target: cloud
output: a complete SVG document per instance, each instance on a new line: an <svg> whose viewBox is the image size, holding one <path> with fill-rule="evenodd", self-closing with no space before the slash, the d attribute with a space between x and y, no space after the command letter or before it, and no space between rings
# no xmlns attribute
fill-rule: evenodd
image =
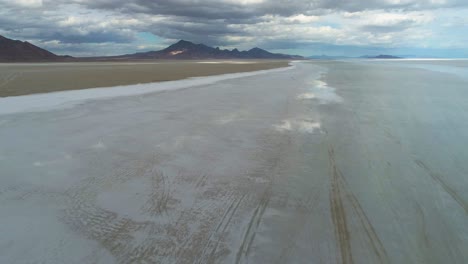
<svg viewBox="0 0 468 264"><path fill-rule="evenodd" d="M245 18L267 15L277 15L286 17L303 14L313 14L317 12L321 13L325 10L340 11L349 11L354 12L368 10L387 10L403 9L410 10L427 10L439 8L446 8L463 6L467 6L466 0L369 0L353 1L331 0L231 0L226 0L222 1L208 0L203 1L193 0L134 0L130 1L120 0L75 0L75 2L90 8L99 8L107 10L116 10L133 13L135 12L155 14L195 17L214 19L230 17Z"/></svg>
<svg viewBox="0 0 468 264"><path fill-rule="evenodd" d="M89 54L95 54L96 50L104 50L108 53L118 54L127 49L126 53L138 50L138 47L153 47L169 43L178 39L185 39L214 46L248 48L255 46L278 49L288 49L312 47L314 43L326 43L332 45L346 45L396 47L440 46L443 38L445 47L463 45L467 26L468 4L467 0L373 0L353 1L331 0L144 0L0 0L0 33L10 37L29 40L35 43L44 43L57 51L74 54L85 54L87 48ZM157 43L148 43L137 36L142 32L149 32L157 36Z"/></svg>
<svg viewBox="0 0 468 264"><path fill-rule="evenodd" d="M1 4L12 6L15 6L25 8L37 8L42 6L43 2L42 0L2 0L4 1L0 1L0 5Z"/></svg>

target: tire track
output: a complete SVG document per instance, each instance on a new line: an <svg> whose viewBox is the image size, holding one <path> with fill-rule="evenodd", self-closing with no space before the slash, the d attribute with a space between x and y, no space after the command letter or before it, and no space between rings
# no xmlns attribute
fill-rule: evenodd
<svg viewBox="0 0 468 264"><path fill-rule="evenodd" d="M76 204L67 210L66 214L66 218L63 219L72 229L84 235L90 239L97 241L115 257L119 263L125 263L127 258L134 257L141 257L135 255L129 254L134 248L128 246L132 244L133 238L131 234L135 231L143 229L148 223L136 222L126 218L119 217L116 213L108 211L93 205L85 201L81 201L77 204Z"/></svg>
<svg viewBox="0 0 468 264"><path fill-rule="evenodd" d="M368 217L360 204L354 194L349 193L351 203L354 209L354 211L358 217L363 228L369 240L375 254L378 258L381 263L389 263L388 255L387 255L386 251L375 230Z"/></svg>
<svg viewBox="0 0 468 264"><path fill-rule="evenodd" d="M354 263L351 249L350 234L348 227L347 220L346 212L344 208L341 191L341 188L339 180L339 173L337 168L335 158L334 149L330 146L328 151L329 157L329 163L331 175L330 194L330 206L332 218L334 226L335 236L339 246L341 263L345 264L350 263Z"/></svg>
<svg viewBox="0 0 468 264"><path fill-rule="evenodd" d="M205 186L207 182L208 175L206 174L202 174L204 175L200 176L198 180L196 181L195 186L196 188L200 188Z"/></svg>
<svg viewBox="0 0 468 264"><path fill-rule="evenodd" d="M256 179L262 179L260 184L264 190L260 197L255 197L257 204L248 223L236 254L234 264L242 263L248 258L259 227L262 221L263 216L271 200L275 178L281 175L281 164L289 147L291 146L291 137L290 133L275 133L267 134L258 139L259 143L259 153L255 156L263 158L263 164L249 174L249 178ZM289 99L284 110L284 116L287 116L289 111L290 105L292 99ZM274 144L269 143L274 141Z"/></svg>
<svg viewBox="0 0 468 264"><path fill-rule="evenodd" d="M246 232L245 232L240 246L237 252L236 257L235 263L242 263L243 258L247 258L249 254L252 244L256 235L256 231L260 224L264 213L267 207L270 200L271 194L271 185L264 193L258 205L254 211L252 216L250 219Z"/></svg>
<svg viewBox="0 0 468 264"><path fill-rule="evenodd" d="M163 172L159 171L153 171L150 179L151 181L152 190L149 199L145 205L142 209L153 214L154 215L158 214L167 213L169 200L171 199L171 191L169 187L169 180L167 176Z"/></svg>
<svg viewBox="0 0 468 264"><path fill-rule="evenodd" d="M417 210L419 217L420 215L420 221L422 240L423 240L426 247L427 248L431 247L430 246L430 241L427 234L428 234L427 229L427 225L424 212L420 204L418 203L416 203L416 212Z"/></svg>
<svg viewBox="0 0 468 264"><path fill-rule="evenodd" d="M421 168L437 183L443 188L445 192L447 192L456 203L464 210L467 215L468 213L468 205L466 201L461 197L460 197L456 191L452 188L442 179L440 174L433 172L425 163L420 160L415 159L414 162Z"/></svg>
<svg viewBox="0 0 468 264"><path fill-rule="evenodd" d="M203 246L200 258L202 258L203 259L206 255L206 253L210 247L211 244L213 244L213 238L217 233L220 227L224 222L224 220L229 213L233 207L237 199L233 199L234 194L230 193L227 197L229 197L227 199L229 204L228 209L225 210L220 220L216 226L218 226L214 229L211 229L211 230L204 246ZM204 263L199 259L197 263Z"/></svg>
<svg viewBox="0 0 468 264"><path fill-rule="evenodd" d="M197 263L214 263L217 257L216 252L217 254L218 247L220 243L223 239L226 231L231 222L235 215L240 205L244 199L246 195L245 194L240 197L235 199L231 199L231 201L228 207L225 211L218 224L214 230L210 235L208 241L203 250L200 258Z"/></svg>
<svg viewBox="0 0 468 264"><path fill-rule="evenodd" d="M88 177L78 186L66 193L70 207L64 211L63 221L75 231L97 242L111 254L115 257L118 263L128 263L132 262L143 263L153 263L158 257L167 255L168 245L173 245L175 238L169 234L165 237L160 235L168 233L167 225L162 223L142 221L136 221L126 217L120 216L116 213L100 207L96 204L97 194L104 188L110 186L110 181L114 184L124 183L132 178L147 177L159 188L166 189L161 196L153 197L157 190L153 190L144 206L151 205L154 210L162 211L167 208L167 203L169 195L166 176L162 173L155 170L155 160L151 157L143 160L128 161L116 169L114 173L100 177ZM134 236L135 232L143 232L147 236L143 241Z"/></svg>
<svg viewBox="0 0 468 264"><path fill-rule="evenodd" d="M17 78L22 74L20 73L12 73L4 75L0 82L0 87L6 86L11 82Z"/></svg>
<svg viewBox="0 0 468 264"><path fill-rule="evenodd" d="M229 236L229 230L240 209L245 201L246 194L236 194L232 191L227 193L216 187L217 192L201 192L208 186L208 175L201 175L197 183L200 196L193 202L193 206L182 211L171 207L173 185L177 183L173 177L159 170L151 158L146 161L129 161L124 165L119 165L113 173L102 177L90 177L81 182L79 187L70 190L69 196L71 205L64 215L64 220L72 229L88 238L96 241L113 255L118 263L215 263L230 253L224 242ZM135 177L144 177L150 185L147 198L143 205L142 210L154 214L154 220L139 222L119 215L96 205L96 196L104 186L109 187L110 180L115 184L122 184ZM167 221L167 216L161 222L158 214L166 213L170 209L170 216L175 217L174 221ZM207 182L199 186L198 182Z"/></svg>
<svg viewBox="0 0 468 264"><path fill-rule="evenodd" d="M330 204L333 223L335 231L335 235L339 245L340 251L340 258L342 263L354 263L351 244L351 234L348 223L348 218L353 216L357 218L361 228L362 228L367 239L367 243L371 246L373 253L380 263L389 263L388 255L372 224L358 200L356 196L351 191L343 175L336 165L335 155L333 147L329 145L329 158L331 178L330 191ZM345 203L349 203L351 206L351 215L347 215Z"/></svg>

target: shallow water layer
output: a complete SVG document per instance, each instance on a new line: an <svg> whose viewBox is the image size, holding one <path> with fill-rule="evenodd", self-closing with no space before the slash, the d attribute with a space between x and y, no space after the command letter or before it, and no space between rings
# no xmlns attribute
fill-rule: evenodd
<svg viewBox="0 0 468 264"><path fill-rule="evenodd" d="M335 62L299 62L294 69L221 81L178 90L75 103L73 107L37 112L2 114L0 121L0 262L11 263L39 262L56 263L400 263L465 263L468 259L468 177L468 151L468 84L456 73L447 72L447 61L437 72L438 62L424 62L429 68L400 65L406 62Z"/></svg>

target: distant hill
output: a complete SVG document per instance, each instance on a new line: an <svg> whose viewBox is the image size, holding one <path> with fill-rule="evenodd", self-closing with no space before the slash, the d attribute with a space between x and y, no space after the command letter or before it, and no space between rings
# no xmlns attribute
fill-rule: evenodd
<svg viewBox="0 0 468 264"><path fill-rule="evenodd" d="M345 59L350 59L354 57L341 56L337 56L321 55L313 55L311 56L306 57L310 59L328 60L332 60Z"/></svg>
<svg viewBox="0 0 468 264"><path fill-rule="evenodd" d="M44 49L38 47L26 41L13 40L0 35L0 62L24 62L57 61L61 61L73 58L69 56L59 56Z"/></svg>
<svg viewBox="0 0 468 264"><path fill-rule="evenodd" d="M361 56L361 58L376 59L397 59L401 58L401 57L390 55L380 55L374 56L364 55L366 56Z"/></svg>
<svg viewBox="0 0 468 264"><path fill-rule="evenodd" d="M0 36L0 62L34 62L57 61L118 61L139 60L178 59L186 60L197 59L201 60L206 59L305 59L300 56L272 53L259 48L254 48L247 51L240 51L237 49L230 50L210 47L203 44L195 44L188 41L182 40L162 50L145 52L116 56L87 57L81 58L76 58L69 56L60 56L25 41L13 40Z"/></svg>
<svg viewBox="0 0 468 264"><path fill-rule="evenodd" d="M210 47L204 44L195 44L189 41L181 40L176 43L171 45L163 50L138 53L123 55L119 56L87 58L87 59L110 60L128 60L151 59L189 59L187 60L196 59L305 59L300 56L272 53L256 47L247 51L240 51L237 49L230 50Z"/></svg>

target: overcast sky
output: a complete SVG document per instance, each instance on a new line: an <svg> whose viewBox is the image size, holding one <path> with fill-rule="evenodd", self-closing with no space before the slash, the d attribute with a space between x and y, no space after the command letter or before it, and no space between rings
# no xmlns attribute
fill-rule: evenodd
<svg viewBox="0 0 468 264"><path fill-rule="evenodd" d="M303 55L318 55L323 54L357 56L365 54L422 55L441 57L468 57L468 0L243 0L0 0L0 34L10 38L26 40L59 54L68 54L77 56L98 55L112 55L159 49L180 39L227 48L249 49L256 46L277 52L293 53Z"/></svg>

